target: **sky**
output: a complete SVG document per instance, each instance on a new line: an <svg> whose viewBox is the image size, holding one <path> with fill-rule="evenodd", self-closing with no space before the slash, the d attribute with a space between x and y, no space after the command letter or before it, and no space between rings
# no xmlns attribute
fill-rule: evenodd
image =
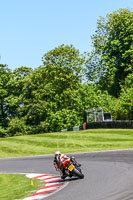
<svg viewBox="0 0 133 200"><path fill-rule="evenodd" d="M95 32L97 28L97 21L99 18L99 16L106 17L106 15L115 11L121 8L125 8L129 9L133 11L133 0L67 0L0 0L0 64L7 64L9 69L13 70L19 67L24 66L30 67L34 69L42 65L42 56L49 51L63 44L68 45L72 44L76 49L79 49L80 53L87 52L91 51L92 47L92 42L91 37Z"/></svg>

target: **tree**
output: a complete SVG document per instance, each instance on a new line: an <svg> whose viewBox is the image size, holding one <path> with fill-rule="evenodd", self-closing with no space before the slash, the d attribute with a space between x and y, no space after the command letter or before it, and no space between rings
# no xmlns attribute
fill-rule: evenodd
<svg viewBox="0 0 133 200"><path fill-rule="evenodd" d="M118 109L117 107L118 113L118 117L121 119L128 120L132 120L133 118L133 74L129 74L126 78L125 83L123 86L120 87L122 88L121 91L119 105Z"/></svg>
<svg viewBox="0 0 133 200"><path fill-rule="evenodd" d="M13 71L15 86L16 90L15 88L14 94L18 96L22 93L22 91L25 81L32 72L33 71L32 68L24 66L17 68Z"/></svg>
<svg viewBox="0 0 133 200"><path fill-rule="evenodd" d="M48 80L46 85L52 84L52 90L54 93L51 100L55 102L57 102L57 109L60 109L65 108L71 105L72 103L70 98L72 94L75 89L79 88L79 84L81 83L82 79L83 66L84 60L80 55L79 51L75 49L72 45L68 46L68 44L67 46L62 45L58 47L47 53L43 56L43 64L44 64L47 75Z"/></svg>
<svg viewBox="0 0 133 200"><path fill-rule="evenodd" d="M6 103L6 109L9 117L11 118L17 116L18 116L17 107L18 109L21 105L20 96L22 93L23 88L25 83L25 81L28 77L31 74L32 70L31 68L25 67L21 66L23 67L20 67L15 69L10 77L10 79L7 84L8 90L8 95L5 99Z"/></svg>
<svg viewBox="0 0 133 200"><path fill-rule="evenodd" d="M70 46L66 45L62 45L50 51L44 55L42 59L43 61L43 65L33 71L31 75L26 79L24 84L23 93L21 96L21 100L22 106L18 110L20 116L24 119L27 126L36 126L40 127L41 122L45 122L46 124L50 123L51 118L50 115L54 116L55 113L58 113L58 117L61 110L66 109L69 111L65 113L70 113L70 107L72 108L73 103L73 99L71 97L74 91L74 90L78 89L81 83L82 79L82 71L84 60L80 55L78 50L76 50L71 44Z"/></svg>
<svg viewBox="0 0 133 200"><path fill-rule="evenodd" d="M0 64L0 123L2 127L6 127L7 125L8 117L8 113L6 107L6 96L7 98L9 94L8 83L10 79L12 74L11 72L6 65Z"/></svg>
<svg viewBox="0 0 133 200"><path fill-rule="evenodd" d="M73 88L77 87L77 86L82 79L82 72L84 60L80 55L79 50L76 50L71 44L70 46L66 45L62 45L50 51L43 56L43 63L46 69L47 73L49 73L49 75L48 77L50 81L53 80L57 87L63 88L62 89L62 90L68 87L69 88ZM52 69L52 73L51 71Z"/></svg>
<svg viewBox="0 0 133 200"><path fill-rule="evenodd" d="M107 15L107 17L106 18L100 17L97 24L98 24L96 32L92 37L93 43L94 48L92 53L90 55L87 64L87 66L89 77L92 73L92 77L94 76L95 80L98 80L99 84L101 87L101 89L108 90L109 93L117 97L119 96L121 88L120 85L123 84L128 74L133 73L133 17L133 12L127 9L119 9L119 10Z"/></svg>

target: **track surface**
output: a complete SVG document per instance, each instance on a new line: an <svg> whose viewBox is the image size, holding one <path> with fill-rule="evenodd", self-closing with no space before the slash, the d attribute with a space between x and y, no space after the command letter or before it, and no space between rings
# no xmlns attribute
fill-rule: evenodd
<svg viewBox="0 0 133 200"><path fill-rule="evenodd" d="M90 153L74 154L74 155L78 162L82 164L82 170L85 176L85 178L81 180L77 179L67 180L69 183L67 187L51 196L45 199L52 200L56 199L61 200L63 199L78 200L133 200L133 150L124 150L122 151L96 152ZM55 170L52 164L53 160L53 156L38 156L34 157L10 158L0 159L0 173L38 173L59 174Z"/></svg>

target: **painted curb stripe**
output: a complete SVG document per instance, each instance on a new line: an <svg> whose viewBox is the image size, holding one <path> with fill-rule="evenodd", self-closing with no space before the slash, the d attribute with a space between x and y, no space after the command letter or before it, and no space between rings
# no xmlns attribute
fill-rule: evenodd
<svg viewBox="0 0 133 200"><path fill-rule="evenodd" d="M40 179L46 177L52 177L49 175L40 175L33 177L36 179Z"/></svg>
<svg viewBox="0 0 133 200"><path fill-rule="evenodd" d="M55 187L63 186L65 184L54 184L51 186L52 185L46 186L43 188Z"/></svg>
<svg viewBox="0 0 133 200"><path fill-rule="evenodd" d="M36 196L48 193L54 192L56 189L50 190L52 189L45 191L36 193L30 196L33 197L31 196Z"/></svg>
<svg viewBox="0 0 133 200"><path fill-rule="evenodd" d="M66 185L68 184L64 182L61 182L62 179L60 177L47 174L27 174L26 176L29 178L43 180L45 183L46 184L45 187L44 187L28 197L23 199L24 200L40 200L45 198L49 196L50 195L51 195L59 190L60 190Z"/></svg>

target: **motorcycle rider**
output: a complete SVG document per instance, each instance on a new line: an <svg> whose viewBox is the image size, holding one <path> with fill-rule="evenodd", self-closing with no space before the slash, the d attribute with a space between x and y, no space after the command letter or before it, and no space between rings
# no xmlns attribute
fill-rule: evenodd
<svg viewBox="0 0 133 200"><path fill-rule="evenodd" d="M60 175L62 179L65 179L67 175L65 173L64 165L64 161L69 160L71 160L72 161L80 167L81 165L82 164L78 164L75 159L74 157L70 157L70 158L64 154L63 155L60 151L56 151L55 154L54 160L53 163L57 171L58 169L60 171Z"/></svg>

